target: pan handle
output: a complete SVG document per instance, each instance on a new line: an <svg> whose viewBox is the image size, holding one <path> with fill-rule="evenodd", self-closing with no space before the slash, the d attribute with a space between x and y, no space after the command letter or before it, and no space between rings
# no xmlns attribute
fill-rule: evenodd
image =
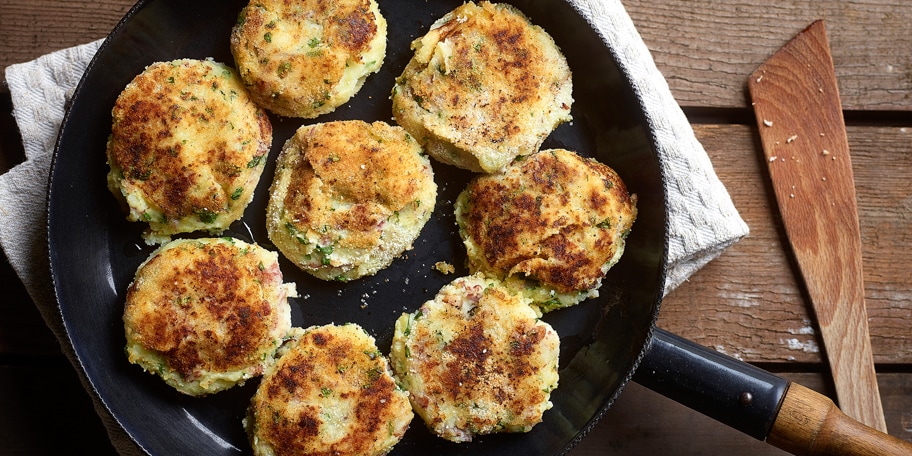
<svg viewBox="0 0 912 456"><path fill-rule="evenodd" d="M633 378L638 383L695 410L760 440L797 455L912 455L912 444L864 425L844 415L828 397L751 365L737 360L660 329L656 328L648 348Z"/></svg>
<svg viewBox="0 0 912 456"><path fill-rule="evenodd" d="M766 440L788 386L788 381L749 364L744 363L656 327L646 354L636 371L633 380L642 385L712 418L760 440Z"/></svg>

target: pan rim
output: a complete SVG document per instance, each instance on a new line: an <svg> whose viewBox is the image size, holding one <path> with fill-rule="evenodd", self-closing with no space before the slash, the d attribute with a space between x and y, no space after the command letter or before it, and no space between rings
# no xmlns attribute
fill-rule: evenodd
<svg viewBox="0 0 912 456"><path fill-rule="evenodd" d="M86 363L87 359L76 347L70 322L64 316L61 289L62 266L56 260L57 241L53 232L52 221L56 215L53 210L52 203L55 197L54 181L58 170L58 163L64 131L73 112L71 102L67 107L55 145L47 187L46 214L47 218L46 229L47 253L56 309L61 319L67 344L66 350L72 351L73 356L68 356L79 374L81 380L94 400L103 407L104 411L126 434L131 442L148 454L149 451L127 427L119 415L114 412L107 399L101 395L95 379L89 375ZM652 339L656 321L661 304L662 296L661 290L656 290L649 325L644 340L626 372L620 385L592 418L564 448L560 454L565 454L584 438L601 419L629 382L645 354ZM96 70L98 62L108 49L112 38L118 35L137 13L156 0L139 0L126 14L108 35L89 64L74 93L73 100L77 99L83 91L86 80L92 72ZM651 140L652 154L658 160L657 152L655 148L655 131L642 112L645 108L641 94L632 88L640 109L637 113L647 125L647 129ZM663 235L663 242L661 260L657 281L664 284L668 251L668 242L667 235ZM665 197L666 189L664 185L660 188L663 215L662 224L663 234L668 232L668 210ZM606 47L617 65L618 59L614 49L609 48L600 37L601 44ZM665 170L660 165L658 169L662 183L666 182ZM576 9L575 2L566 2Z"/></svg>

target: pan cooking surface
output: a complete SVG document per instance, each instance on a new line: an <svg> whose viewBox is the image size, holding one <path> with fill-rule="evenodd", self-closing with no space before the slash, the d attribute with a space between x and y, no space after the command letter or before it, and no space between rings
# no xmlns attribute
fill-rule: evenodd
<svg viewBox="0 0 912 456"><path fill-rule="evenodd" d="M110 110L123 87L149 63L180 58L211 58L234 66L228 46L229 31L246 1L200 1L157 0L140 2L114 31L96 57L78 89L58 140L49 199L49 243L54 286L68 335L95 393L135 442L151 454L250 454L240 419L259 381L205 398L187 398L126 360L121 318L125 292L138 266L154 249L141 241L142 224L129 222L106 187L105 143L110 131ZM555 406L544 414L544 421L527 434L486 435L469 444L454 444L430 435L418 416L393 454L558 454L568 450L615 398L629 378L649 336L658 308L664 275L665 221L661 172L639 102L605 45L571 6L559 0L530 0L511 2L552 35L566 55L574 76L573 122L559 127L546 141L542 148L567 148L595 158L616 169L639 200L639 214L622 261L607 274L600 297L545 316L561 336L560 385L551 396ZM283 257L281 265L286 281L296 281L300 297L291 299L293 324L303 327L319 324L357 322L376 338L381 351L388 353L396 317L415 310L447 283L466 272L465 253L455 225L452 203L473 174L433 162L439 193L436 210L412 249L376 275L347 283L323 282L300 271ZM271 116L274 129L273 148L255 197L243 216L225 234L275 250L265 234L264 213L276 156L283 143L301 124L350 119L392 122L389 95L394 81L411 57L410 42L425 33L432 22L461 3L457 1L378 0L389 25L387 57L380 72L371 76L356 97L333 113L310 121ZM445 275L432 268L440 260L456 266L456 274Z"/></svg>

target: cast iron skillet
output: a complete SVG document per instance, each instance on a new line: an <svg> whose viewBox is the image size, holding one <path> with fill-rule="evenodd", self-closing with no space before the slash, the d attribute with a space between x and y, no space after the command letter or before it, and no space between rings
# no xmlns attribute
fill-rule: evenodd
<svg viewBox="0 0 912 456"><path fill-rule="evenodd" d="M110 131L110 111L118 94L130 80L152 62L184 58L211 58L234 65L228 47L229 32L246 0L141 0L109 36L81 81L58 138L50 184L48 232L52 272L57 299L69 339L93 391L136 444L151 454L223 454L250 453L240 420L258 381L202 399L183 396L126 360L121 319L125 291L137 267L153 250L141 241L142 224L128 222L106 187L105 143ZM599 298L545 316L561 336L560 385L552 396L554 408L544 414L544 421L529 433L486 436L459 446L430 435L418 417L393 454L503 455L508 454L558 454L568 451L611 405L647 353L649 372L641 381L655 388L689 382L688 378L665 377L663 364L690 350L689 345L661 331L652 337L665 275L666 221L662 176L651 133L640 104L611 51L572 7L560 0L518 0L512 2L551 34L566 55L574 75L573 122L559 127L543 146L572 149L614 167L639 199L639 213L622 260L608 273ZM434 163L440 193L434 215L411 251L375 276L344 284L322 282L305 274L283 259L281 265L287 281L295 281L302 297L292 300L293 323L303 327L315 324L357 322L375 336L382 351L388 352L395 320L402 312L415 310L445 284L464 273L465 254L454 225L452 202L473 174ZM350 103L315 121L354 119L391 121L390 89L411 55L410 41L425 33L434 20L461 4L461 0L379 0L389 25L388 53L383 67ZM265 234L264 211L276 154L286 140L304 121L273 116L274 136L272 153L255 197L242 219L225 234L273 248ZM759 412L745 419L737 390L731 394L723 381L713 401L690 400L731 416L742 431L764 433L769 424L768 409L751 404ZM747 381L771 392L768 408L775 409L785 382L764 378ZM727 369L714 361L707 364L713 378L742 377L739 364ZM457 274L445 275L431 269L436 261L447 261L457 267Z"/></svg>

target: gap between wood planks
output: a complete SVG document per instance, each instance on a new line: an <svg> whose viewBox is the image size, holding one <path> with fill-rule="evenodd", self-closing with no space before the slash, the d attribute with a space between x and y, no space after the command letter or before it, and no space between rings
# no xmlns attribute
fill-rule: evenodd
<svg viewBox="0 0 912 456"><path fill-rule="evenodd" d="M687 106L682 108L686 116L691 123L700 125L721 124L756 125L753 111L749 108ZM912 111L886 110L846 110L842 112L847 126L912 127Z"/></svg>

